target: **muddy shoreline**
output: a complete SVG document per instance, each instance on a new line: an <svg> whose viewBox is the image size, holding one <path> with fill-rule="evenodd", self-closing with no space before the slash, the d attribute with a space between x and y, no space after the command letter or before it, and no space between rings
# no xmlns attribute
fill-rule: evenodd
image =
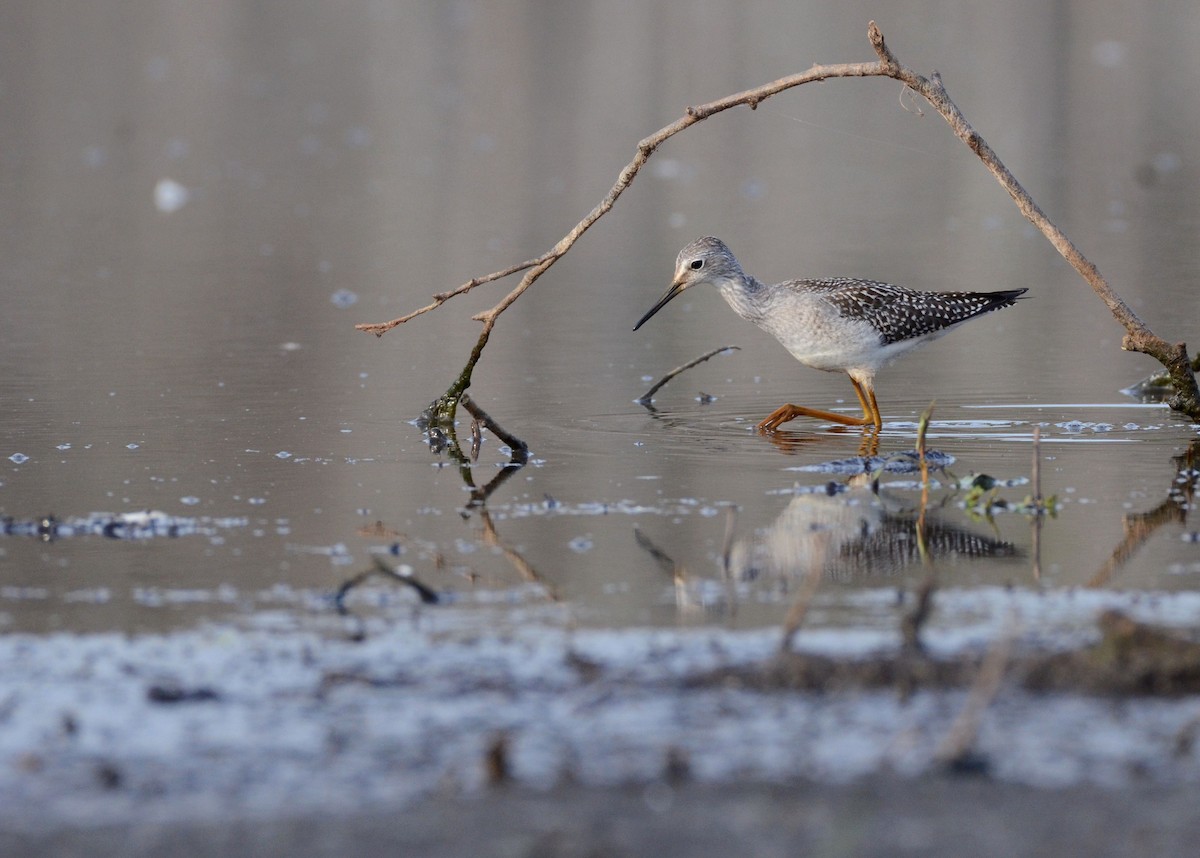
<svg viewBox="0 0 1200 858"><path fill-rule="evenodd" d="M383 854L438 856L590 856L655 855L659 858L747 855L851 854L865 856L986 856L1083 854L1104 856L1188 854L1200 837L1199 788L1143 785L1113 789L1091 786L1046 790L981 778L931 776L909 779L880 774L839 786L806 782L781 786L676 784L606 788L572 786L545 791L500 786L469 796L430 798L410 807L378 807L364 813L322 813L184 823L143 821L111 826L67 827L43 832L0 830L0 854L17 856L227 856L232 855L281 856Z"/></svg>

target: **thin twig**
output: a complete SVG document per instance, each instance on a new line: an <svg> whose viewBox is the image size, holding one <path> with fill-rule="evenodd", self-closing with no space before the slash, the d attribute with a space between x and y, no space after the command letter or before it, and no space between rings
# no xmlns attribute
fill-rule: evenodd
<svg viewBox="0 0 1200 858"><path fill-rule="evenodd" d="M1034 501L1038 514L1033 517L1032 544L1033 566L1033 576L1036 581L1041 581L1041 571L1040 538L1045 516L1041 515L1043 504L1040 475L1040 427L1034 426L1032 443L1033 449L1033 458L1031 466L1031 479L1033 483Z"/></svg>
<svg viewBox="0 0 1200 858"><path fill-rule="evenodd" d="M731 578L730 569L731 555L738 513L738 506L731 504L726 507L725 528L721 554L723 572L727 581Z"/></svg>
<svg viewBox="0 0 1200 858"><path fill-rule="evenodd" d="M1033 484L1033 494L1034 506L1041 513L1044 503L1041 486L1040 467L1040 426L1035 426L1033 430L1032 444L1033 448L1033 459L1031 465L1031 480Z"/></svg>
<svg viewBox="0 0 1200 858"><path fill-rule="evenodd" d="M679 565L669 554L662 549L639 528L635 524L634 533L636 544L649 554L659 567L665 572L674 576L678 573Z"/></svg>
<svg viewBox="0 0 1200 858"><path fill-rule="evenodd" d="M989 649L985 656L970 690L966 702L936 752L936 758L942 762L953 766L970 758L972 747L976 740L982 715L999 691L1015 638L1015 620L1011 620L1006 631Z"/></svg>
<svg viewBox="0 0 1200 858"><path fill-rule="evenodd" d="M936 400L934 400L920 416L918 424L916 446L922 483L922 497L923 503L928 500L929 480L929 470L927 456L926 438Z"/></svg>
<svg viewBox="0 0 1200 858"><path fill-rule="evenodd" d="M740 346L728 345L713 350L671 370L634 402L645 406L650 403L654 394L667 383L683 372L709 359L714 356L734 350L740 350Z"/></svg>
<svg viewBox="0 0 1200 858"><path fill-rule="evenodd" d="M927 575L918 589L916 597L916 603L911 611L903 615L900 624L903 648L906 652L919 653L924 650L920 640L920 632L932 612L933 598L937 585L936 577L932 569ZM922 548L922 557L926 556Z"/></svg>
<svg viewBox="0 0 1200 858"><path fill-rule="evenodd" d="M355 326L357 330L372 333L379 337L391 329L437 308L450 299L459 295L465 294L480 285L507 277L519 271L523 271L542 263L551 255L552 251L537 258L523 262L478 278L474 278L454 289L433 295L433 302L408 314L384 323L362 323Z"/></svg>
<svg viewBox="0 0 1200 858"><path fill-rule="evenodd" d="M801 588L789 609L783 624L783 634L780 643L780 651L785 653L791 651L794 639L802 626L822 579L823 570L821 564L813 563L807 571Z"/></svg>

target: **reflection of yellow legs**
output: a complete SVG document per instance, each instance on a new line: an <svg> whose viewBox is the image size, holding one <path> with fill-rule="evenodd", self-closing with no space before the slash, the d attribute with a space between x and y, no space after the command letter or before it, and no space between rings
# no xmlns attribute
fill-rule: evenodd
<svg viewBox="0 0 1200 858"><path fill-rule="evenodd" d="M874 391L868 378L864 383L851 376L851 380L863 411L863 417L853 417L838 413L789 404L785 404L776 410L758 425L759 432L772 432L782 424L802 416L825 420L847 426L866 426L873 425L876 431L882 428L882 421Z"/></svg>

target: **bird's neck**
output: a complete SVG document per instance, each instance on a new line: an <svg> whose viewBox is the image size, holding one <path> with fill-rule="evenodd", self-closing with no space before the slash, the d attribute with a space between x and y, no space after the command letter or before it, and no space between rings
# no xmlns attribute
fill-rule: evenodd
<svg viewBox="0 0 1200 858"><path fill-rule="evenodd" d="M752 276L742 274L737 277L724 278L717 283L719 291L731 308L742 318L752 321L762 318L764 301L766 290L765 285Z"/></svg>

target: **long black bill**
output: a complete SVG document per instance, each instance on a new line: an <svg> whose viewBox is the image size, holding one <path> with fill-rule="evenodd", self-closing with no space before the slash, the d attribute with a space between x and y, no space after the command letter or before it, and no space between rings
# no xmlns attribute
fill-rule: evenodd
<svg viewBox="0 0 1200 858"><path fill-rule="evenodd" d="M637 331L640 327L668 303L683 291L683 287L674 282L663 296L641 319L634 327L632 331Z"/></svg>

